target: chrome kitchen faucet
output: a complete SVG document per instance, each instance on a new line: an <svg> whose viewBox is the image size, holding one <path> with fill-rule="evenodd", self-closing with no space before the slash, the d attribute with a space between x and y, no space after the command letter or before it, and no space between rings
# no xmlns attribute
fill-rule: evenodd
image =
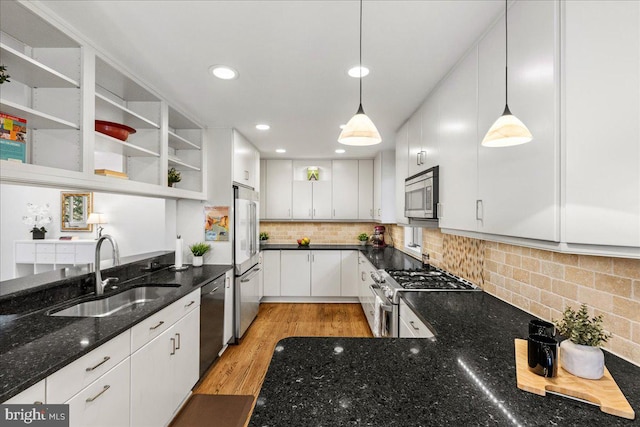
<svg viewBox="0 0 640 427"><path fill-rule="evenodd" d="M94 266L95 272L95 287L96 295L103 295L105 287L111 282L117 282L119 278L109 277L103 280L100 269L100 251L102 243L107 240L112 244L113 258L113 266L116 266L120 264L119 250L115 239L110 235L105 234L100 237L97 242L95 252L95 262Z"/></svg>

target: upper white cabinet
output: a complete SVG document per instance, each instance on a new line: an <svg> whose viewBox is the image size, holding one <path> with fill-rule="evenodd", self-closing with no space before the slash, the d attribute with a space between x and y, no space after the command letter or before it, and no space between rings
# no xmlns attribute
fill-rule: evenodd
<svg viewBox="0 0 640 427"><path fill-rule="evenodd" d="M292 209L293 219L312 220L326 220L332 218L332 166L330 161L296 161L293 161L293 204ZM318 180L312 180L308 179L309 168L318 168Z"/></svg>
<svg viewBox="0 0 640 427"><path fill-rule="evenodd" d="M259 190L259 176L260 172L259 167L259 152L244 136L234 129L233 132L233 181L240 184Z"/></svg>
<svg viewBox="0 0 640 427"><path fill-rule="evenodd" d="M422 150L419 159L419 172L439 165L439 126L440 120L439 113L441 97L437 88L425 102L420 112L422 116L422 133L421 144Z"/></svg>
<svg viewBox="0 0 640 427"><path fill-rule="evenodd" d="M478 147L478 230L487 233L559 242L559 173L558 100L559 58L558 6L557 2L539 2L523 1L514 3L509 12L509 106L512 112L526 124L534 138L531 143L505 148ZM505 97L504 71L505 57L505 42L504 19L502 17L479 43L478 134L479 142L504 109Z"/></svg>
<svg viewBox="0 0 640 427"><path fill-rule="evenodd" d="M405 179L409 176L408 153L408 132L409 124L407 121L398 131L396 135L396 145L395 196L396 222L402 224L408 224L408 220L404 214L404 208L405 200L404 196L405 190Z"/></svg>
<svg viewBox="0 0 640 427"><path fill-rule="evenodd" d="M636 1L572 1L562 3L563 18L562 22L564 46L562 103L563 107L563 139L565 148L564 223L564 241L571 243L640 247L640 4Z"/></svg>
<svg viewBox="0 0 640 427"><path fill-rule="evenodd" d="M477 152L478 148L477 115L478 56L476 47L474 48L459 64L442 84L439 91L440 104L439 119L440 160L439 175L439 225L443 228L463 230L476 230L475 203L478 191L477 170Z"/></svg>
<svg viewBox="0 0 640 427"><path fill-rule="evenodd" d="M389 150L379 152L374 160L374 175L373 179L374 197L374 219L376 222L389 223L395 222L395 152Z"/></svg>
<svg viewBox="0 0 640 427"><path fill-rule="evenodd" d="M0 160L0 178L2 182L9 182L44 185L59 188L75 187L93 190L174 198L205 199L204 175L201 169L204 148L202 127L174 108L136 77L130 75L113 62L100 56L92 45L74 30L59 24L33 2L2 1L0 5L1 29L0 54L11 75L11 81L3 83L0 98L0 111L27 120L24 163ZM95 119L123 124L137 130L123 141L95 131ZM172 167L181 172L182 181L172 188L167 185L167 170Z"/></svg>
<svg viewBox="0 0 640 427"><path fill-rule="evenodd" d="M292 219L292 196L293 174L293 164L291 160L266 160L265 164L266 168L265 177L266 178L265 187L266 197L264 198L265 208L265 217L269 219Z"/></svg>
<svg viewBox="0 0 640 427"><path fill-rule="evenodd" d="M359 196L359 173L358 160L333 160L332 163L332 202L333 208L332 215L332 219L354 219L359 217Z"/></svg>
<svg viewBox="0 0 640 427"><path fill-rule="evenodd" d="M423 116L422 111L422 105L409 119L407 123L408 133L408 176L411 176L425 169L422 164L424 153L422 146L422 120Z"/></svg>
<svg viewBox="0 0 640 427"><path fill-rule="evenodd" d="M358 213L357 218L361 220L366 220L370 221L374 219L374 167L374 159L363 159L358 161Z"/></svg>

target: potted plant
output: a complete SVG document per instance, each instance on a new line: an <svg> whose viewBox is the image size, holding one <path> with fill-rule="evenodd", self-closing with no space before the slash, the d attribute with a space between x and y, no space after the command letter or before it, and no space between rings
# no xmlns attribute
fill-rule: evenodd
<svg viewBox="0 0 640 427"><path fill-rule="evenodd" d="M199 242L189 246L189 248L193 256L193 261L192 265L195 267L199 267L203 265L203 258L206 253L211 249L210 245L204 242Z"/></svg>
<svg viewBox="0 0 640 427"><path fill-rule="evenodd" d="M29 215L23 216L23 223L33 227L30 231L34 240L44 239L46 231L45 225L52 222L52 217L49 212L50 208L49 203L43 206L39 206L31 203L27 203Z"/></svg>
<svg viewBox="0 0 640 427"><path fill-rule="evenodd" d="M259 237L260 240L263 241L267 241L269 239L269 235L268 232L260 232Z"/></svg>
<svg viewBox="0 0 640 427"><path fill-rule="evenodd" d="M181 175L179 171L178 171L173 167L168 170L168 184L170 187L174 187L174 184L181 181Z"/></svg>
<svg viewBox="0 0 640 427"><path fill-rule="evenodd" d="M2 84L5 82L10 82L9 78L12 77L6 73L6 66L2 65L0 65L0 84Z"/></svg>
<svg viewBox="0 0 640 427"><path fill-rule="evenodd" d="M582 304L577 312L570 307L566 308L563 314L563 318L555 323L559 333L567 339L561 343L560 364L568 372L579 377L590 379L600 379L604 374L604 354L600 348L601 344L606 342L612 335L604 331L602 324L603 316L601 315L589 318L586 304Z"/></svg>
<svg viewBox="0 0 640 427"><path fill-rule="evenodd" d="M358 235L357 238L362 246L366 245L367 241L369 240L369 236L368 234L363 232Z"/></svg>

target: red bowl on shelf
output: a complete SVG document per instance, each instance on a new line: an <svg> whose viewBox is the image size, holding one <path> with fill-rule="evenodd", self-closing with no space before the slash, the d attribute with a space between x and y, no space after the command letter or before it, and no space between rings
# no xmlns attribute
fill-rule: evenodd
<svg viewBox="0 0 640 427"><path fill-rule="evenodd" d="M95 130L99 132L120 140L125 142L130 134L136 133L136 130L128 126L121 124L107 121L95 120Z"/></svg>

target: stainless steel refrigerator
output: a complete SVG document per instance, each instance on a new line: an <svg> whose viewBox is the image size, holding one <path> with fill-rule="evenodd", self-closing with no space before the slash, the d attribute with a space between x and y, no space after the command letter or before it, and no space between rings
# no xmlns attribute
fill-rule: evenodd
<svg viewBox="0 0 640 427"><path fill-rule="evenodd" d="M234 330L236 343L241 339L245 332L257 315L259 304L259 247L258 208L259 194L250 188L239 186L234 186L234 231L233 235L235 275L235 325Z"/></svg>

